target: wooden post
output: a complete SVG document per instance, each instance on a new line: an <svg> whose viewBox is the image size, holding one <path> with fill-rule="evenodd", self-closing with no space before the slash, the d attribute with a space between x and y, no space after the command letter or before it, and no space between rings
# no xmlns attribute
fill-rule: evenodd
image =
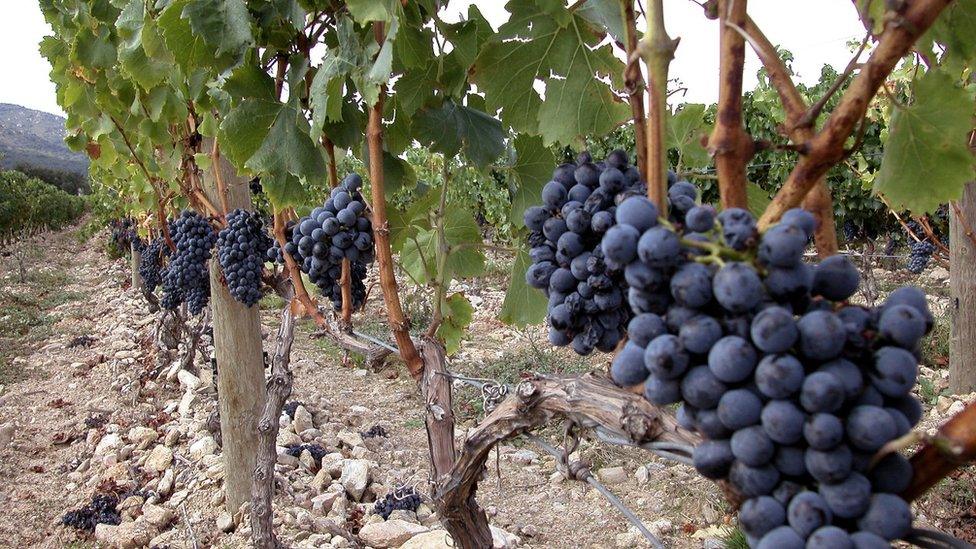
<svg viewBox="0 0 976 549"><path fill-rule="evenodd" d="M953 208L950 221L950 304L951 326L949 375L949 390L955 394L965 394L976 390L976 364L973 359L976 355L976 245L967 233L976 217L976 183L968 183L965 187L962 198L958 203L958 212Z"/></svg>
<svg viewBox="0 0 976 549"><path fill-rule="evenodd" d="M143 280L139 272L141 261L141 254L137 247L136 243L134 241L130 243L131 266L131 286L133 290L141 293L144 287Z"/></svg>
<svg viewBox="0 0 976 549"><path fill-rule="evenodd" d="M210 266L211 304L218 387L225 480L224 485L226 506L229 513L235 514L243 503L250 500L252 475L255 469L255 457L259 447L258 422L263 410L266 396L262 342L258 306L247 307L234 299L224 284L218 261L214 257ZM251 209L248 180L237 175L236 169L225 159L221 158L203 176L204 187L212 203L221 204L214 170L219 170L228 208ZM212 150L212 139L204 140L203 151Z"/></svg>

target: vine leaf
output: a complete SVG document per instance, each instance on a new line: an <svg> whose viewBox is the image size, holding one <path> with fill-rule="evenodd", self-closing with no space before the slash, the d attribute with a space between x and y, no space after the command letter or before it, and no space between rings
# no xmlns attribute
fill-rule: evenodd
<svg viewBox="0 0 976 549"><path fill-rule="evenodd" d="M701 135L705 133L705 104L684 104L682 108L671 116L667 124L667 147L677 149L680 159L680 164L685 167L698 168L710 165L711 160L706 149L701 144Z"/></svg>
<svg viewBox="0 0 976 549"><path fill-rule="evenodd" d="M374 21L390 22L393 18L396 10L395 6L391 0L347 0L346 5L350 13L357 22L363 24Z"/></svg>
<svg viewBox="0 0 976 549"><path fill-rule="evenodd" d="M886 9L887 0L855 0L855 4L860 17L866 29L870 30L872 34L879 35L884 29L884 17Z"/></svg>
<svg viewBox="0 0 976 549"><path fill-rule="evenodd" d="M405 240L400 256L404 268L414 280L422 284L439 277L448 282L455 278L468 278L481 275L484 270L485 257L481 251L475 247L482 243L480 231L471 212L461 207L449 207L443 221L445 238L448 248L444 274L435 272L439 252L437 244L437 234L424 217L415 215L413 223L414 230L406 229L408 236L411 232L414 236ZM436 197L439 193L432 189L428 193Z"/></svg>
<svg viewBox="0 0 976 549"><path fill-rule="evenodd" d="M246 167L257 172L274 173L287 173L310 180L325 178L326 167L321 150L310 138L307 127L303 128L299 124L306 125L304 116L292 101L282 106L260 147L246 163Z"/></svg>
<svg viewBox="0 0 976 549"><path fill-rule="evenodd" d="M462 293L455 293L441 302L442 322L438 328L437 335L443 340L447 354L453 354L459 350L461 340L465 330L473 320L474 308Z"/></svg>
<svg viewBox="0 0 976 549"><path fill-rule="evenodd" d="M289 207L299 206L307 202L308 198L304 189L297 177L288 173L279 173L277 174L270 174L262 178L262 186L270 201L276 210Z"/></svg>
<svg viewBox="0 0 976 549"><path fill-rule="evenodd" d="M624 27L620 0L586 0L575 12L592 23L597 27L606 29L616 42L622 43L626 43L626 35Z"/></svg>
<svg viewBox="0 0 976 549"><path fill-rule="evenodd" d="M544 145L540 137L521 134L514 139L514 147L516 156L515 161L510 170L517 184L512 201L512 208L510 216L511 222L518 227L524 226L523 214L526 209L532 205L541 203L541 189L549 180L556 161L552 151Z"/></svg>
<svg viewBox="0 0 976 549"><path fill-rule="evenodd" d="M253 43L253 37L251 33L251 17L243 0L192 0L186 6L182 14L187 19L194 34L198 35L214 49L218 55L227 54L237 58Z"/></svg>
<svg viewBox="0 0 976 549"><path fill-rule="evenodd" d="M976 27L976 0L958 0L948 6L936 21L930 32L932 39L947 46L949 54L971 63L976 62L976 35L973 31Z"/></svg>
<svg viewBox="0 0 976 549"><path fill-rule="evenodd" d="M219 138L222 154L240 170L259 148L267 135L281 108L281 104L274 100L253 98L246 99L227 114L220 126Z"/></svg>
<svg viewBox="0 0 976 549"><path fill-rule="evenodd" d="M466 106L460 105L449 99L442 102L439 106L426 108L419 112L413 120L413 127L417 138L422 142L430 145L431 150L453 156L463 149L465 155L477 168L483 168L505 151L504 135L500 121L483 112Z"/></svg>
<svg viewBox="0 0 976 549"><path fill-rule="evenodd" d="M754 182L747 182L746 186L747 202L747 209L758 219L766 209L771 200L767 192Z"/></svg>
<svg viewBox="0 0 976 549"><path fill-rule="evenodd" d="M166 63L149 57L143 47L143 41L142 37L145 24L144 11L144 3L140 0L131 0L120 14L115 27L121 39L118 55L123 69L141 87L148 90L163 81L168 75L170 70Z"/></svg>
<svg viewBox="0 0 976 549"><path fill-rule="evenodd" d="M525 274L531 263L531 259L526 251L520 250L513 264L508 288L498 318L503 322L510 325L521 326L541 323L544 319L546 314L548 301L541 291L531 287L525 282Z"/></svg>
<svg viewBox="0 0 976 549"><path fill-rule="evenodd" d="M214 61L214 53L202 37L194 33L188 20L182 18L182 12L190 0L176 0L167 6L159 16L159 26L167 47L173 55L178 64L185 69L207 66Z"/></svg>
<svg viewBox="0 0 976 549"><path fill-rule="evenodd" d="M475 63L473 79L485 93L489 112L500 108L502 120L519 132L541 135L546 144L571 142L588 135L603 135L623 122L629 115L629 108L617 99L602 79L608 77L618 79L623 72L623 64L615 58L609 45L598 47L600 41L588 21L558 5L539 6L533 3L512 1L506 7L512 14L510 20L499 29L499 33L483 49ZM538 79L546 84L544 101L533 87Z"/></svg>
<svg viewBox="0 0 976 549"><path fill-rule="evenodd" d="M972 103L966 90L957 86L953 78L939 70L931 70L916 82L914 91L915 103L908 107L897 109L892 116L890 135L885 147L880 170L874 182L873 192L885 195L895 208L911 210L916 213L932 212L942 203L959 199L965 183L973 178L973 158L967 146L967 139L973 114Z"/></svg>

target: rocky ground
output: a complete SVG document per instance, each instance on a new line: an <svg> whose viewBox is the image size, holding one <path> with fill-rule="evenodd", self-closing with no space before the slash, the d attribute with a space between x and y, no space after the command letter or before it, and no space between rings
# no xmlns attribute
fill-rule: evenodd
<svg viewBox="0 0 976 549"><path fill-rule="evenodd" d="M179 361L183 347L161 360L154 337L158 320L138 293L127 288L128 266L124 260L110 260L102 251L103 234L83 244L71 230L48 237L23 284L6 264L0 294L0 499L0 547L248 547L249 521L223 513L222 468L213 375L203 355L184 370ZM350 363L302 323L291 362L295 373L294 413L282 415L274 518L281 538L292 547L450 548L432 507L424 503L415 511L394 511L387 521L373 512L374 502L400 486L414 486L423 495L428 490L426 437L416 388L394 362L375 372ZM591 487L562 479L551 456L525 440L501 447L477 495L492 521L496 547L637 547L643 541L622 515ZM717 489L686 467L641 452L584 441L575 456L589 461L598 475L670 547L721 547L733 517ZM588 361L542 348L537 330L515 331L493 320L501 301L501 280L486 280L463 285L477 310L471 336L450 367L467 375L514 381L522 370L577 371L600 366L601 358ZM921 521L960 535L976 531L976 491L971 468L948 480L916 507ZM930 430L976 396L945 395L945 371L934 358L923 371L922 396L931 407L923 427ZM91 535L61 524L65 513L88 505L97 493L119 497L120 525L99 525ZM480 418L482 402L477 393L458 385L459 437ZM384 329L374 321L382 311L376 289L357 325L381 337ZM271 351L277 320L272 299L264 313L265 349ZM305 446L295 457L285 449Z"/></svg>

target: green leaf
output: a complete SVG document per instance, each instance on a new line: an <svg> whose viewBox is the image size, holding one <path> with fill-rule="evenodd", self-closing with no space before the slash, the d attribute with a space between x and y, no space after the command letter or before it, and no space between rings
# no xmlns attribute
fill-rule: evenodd
<svg viewBox="0 0 976 549"><path fill-rule="evenodd" d="M431 63L421 70L417 69L409 69L402 74L395 84L396 97L402 113L406 116L413 116L423 105L434 97L434 92L436 81L437 63Z"/></svg>
<svg viewBox="0 0 976 549"><path fill-rule="evenodd" d="M271 127L282 108L281 104L274 100L246 99L231 111L223 120L220 126L219 141L222 153L240 170L244 169L246 163L255 153L264 141Z"/></svg>
<svg viewBox="0 0 976 549"><path fill-rule="evenodd" d="M540 323L546 318L548 300L542 291L528 286L525 280L525 274L532 261L525 250L520 250L514 261L506 294L499 315L499 319L506 324L517 326L523 326Z"/></svg>
<svg viewBox="0 0 976 549"><path fill-rule="evenodd" d="M455 293L441 302L442 322L438 328L437 334L445 344L445 348L448 354L452 354L459 350L461 340L465 330L472 323L474 309L464 295L460 293Z"/></svg>
<svg viewBox="0 0 976 549"><path fill-rule="evenodd" d="M886 8L887 0L855 0L855 4L865 28L870 29L873 34L878 35L884 30L884 19Z"/></svg>
<svg viewBox="0 0 976 549"><path fill-rule="evenodd" d="M309 137L307 126L303 128L299 124L305 124L304 116L291 101L282 107L260 147L246 163L246 167L255 171L271 173L289 173L308 180L324 179L326 170L325 163L321 150Z"/></svg>
<svg viewBox="0 0 976 549"><path fill-rule="evenodd" d="M196 35L201 37L214 49L218 55L228 54L238 59L249 46L253 44L253 38L251 32L251 19L246 6L244 0L191 0L184 9L182 16L188 19L190 27Z"/></svg>
<svg viewBox="0 0 976 549"><path fill-rule="evenodd" d="M767 192L754 182L747 182L746 186L747 200L747 209L757 218L762 216L771 200Z"/></svg>
<svg viewBox="0 0 976 549"><path fill-rule="evenodd" d="M393 19L396 9L395 5L392 0L347 0L346 5L350 13L357 22L363 24L373 21L379 21L388 22Z"/></svg>
<svg viewBox="0 0 976 549"><path fill-rule="evenodd" d="M412 166L404 160L385 151L383 157L384 185L384 189L388 196L393 195L400 187L412 187L416 185L417 179L416 173ZM362 147L363 153L363 162L368 167L370 161L368 147Z"/></svg>
<svg viewBox="0 0 976 549"><path fill-rule="evenodd" d="M77 61L81 66L99 69L106 69L112 66L116 60L116 50L110 36L110 32L107 27L101 27L97 34L91 29L85 29L77 34L75 38L72 53L72 59Z"/></svg>
<svg viewBox="0 0 976 549"><path fill-rule="evenodd" d="M120 38L124 41L120 44L118 55L123 68L140 87L147 89L154 87L165 79L169 74L170 68L163 62L149 57L143 47L142 35L145 24L144 11L144 3L140 0L130 0L121 13L115 25Z"/></svg>
<svg viewBox="0 0 976 549"><path fill-rule="evenodd" d="M575 11L582 17L592 23L595 27L606 30L612 36L614 40L620 43L626 43L626 37L620 0L587 0Z"/></svg>
<svg viewBox="0 0 976 549"><path fill-rule="evenodd" d="M504 140L505 136L499 121L480 111L458 104L451 100L444 100L440 106L423 109L414 117L412 125L419 141L430 145L432 150L454 157L463 147L465 156L478 168L483 168L500 155L505 149Z"/></svg>
<svg viewBox="0 0 976 549"><path fill-rule="evenodd" d="M248 63L237 67L225 81L222 87L228 94L238 101L249 98L256 98L270 101L274 99L274 79L256 64Z"/></svg>
<svg viewBox="0 0 976 549"><path fill-rule="evenodd" d="M541 204L541 189L549 180L555 166L556 160L551 150L544 145L540 137L521 134L514 139L514 148L517 156L511 170L517 184L512 201L511 222L517 226L524 226L523 216L525 209L535 204Z"/></svg>
<svg viewBox="0 0 976 549"><path fill-rule="evenodd" d="M968 148L968 135L972 128L973 106L972 99L965 90L957 86L953 78L939 70L931 70L916 82L914 91L915 103L908 107L897 109L892 117L889 137L885 147L880 170L874 183L873 192L886 196L894 208L910 210L917 214L935 211L941 203L959 199L965 183L974 179L973 157Z"/></svg>
<svg viewBox="0 0 976 549"><path fill-rule="evenodd" d="M706 106L702 104L684 104L679 111L670 116L667 125L667 147L677 149L681 159L681 165L685 167L698 168L710 165L711 160L706 149L701 144L701 137L706 131L706 124L704 116Z"/></svg>
<svg viewBox="0 0 976 549"><path fill-rule="evenodd" d="M261 181L263 190L267 195L269 200L276 210L285 208L298 206L307 202L308 197L299 179L293 175L288 173L280 173L278 174L270 174L263 177Z"/></svg>
<svg viewBox="0 0 976 549"><path fill-rule="evenodd" d="M329 137L336 147L347 149L351 149L363 143L367 115L360 110L358 103L348 96L341 104L341 122L325 122L322 128L322 132Z"/></svg>
<svg viewBox="0 0 976 549"><path fill-rule="evenodd" d="M598 47L599 38L590 31L589 23L577 14L570 13L558 3L543 7L531 3L512 0L506 8L513 14L492 41L484 47L475 64L474 80L485 93L489 110L501 109L502 120L520 132L542 135L546 144L573 142L584 137L604 135L629 117L629 108L615 98L610 88L597 78L609 77L618 82L624 68L622 62L614 57L610 45ZM541 99L533 86L537 79L546 83L545 100Z"/></svg>
<svg viewBox="0 0 976 549"><path fill-rule="evenodd" d="M941 13L930 31L933 39L947 47L950 55L955 55L969 62L971 66L976 62L976 0L957 0L952 3Z"/></svg>
<svg viewBox="0 0 976 549"><path fill-rule="evenodd" d="M491 26L478 9L475 4L469 6L467 19L454 24L440 25L443 35L451 42L453 50L448 54L457 64L466 71L475 61L482 45L490 39L494 32Z"/></svg>
<svg viewBox="0 0 976 549"><path fill-rule="evenodd" d="M188 20L182 17L183 10L189 4L190 0L174 0L163 11L159 17L158 23L167 47L172 53L176 61L187 71L199 67L207 67L215 64L216 58L214 49L210 47L204 38L194 33Z"/></svg>
<svg viewBox="0 0 976 549"><path fill-rule="evenodd" d="M337 122L342 122L343 96L343 84L347 75L356 68L357 57L349 57L351 51L347 48L329 48L324 52L322 64L317 69L310 88L310 96L312 108L312 138L318 138L326 121Z"/></svg>
<svg viewBox="0 0 976 549"><path fill-rule="evenodd" d="M415 216L410 224L415 230L408 230L404 237L405 241L400 256L403 267L413 279L422 284L434 279L449 280L479 276L484 272L485 257L477 247L482 243L481 234L472 214L463 207L450 207L446 213L443 222L445 239L449 248L445 263L445 273L436 273L439 252L437 244L437 232L426 219L420 219ZM429 198L436 198L439 194L439 190L431 189L428 193L427 209L416 215L430 215L436 205L429 202Z"/></svg>
<svg viewBox="0 0 976 549"><path fill-rule="evenodd" d="M430 31L422 27L422 22L418 16L411 15L401 28L394 47L395 57L404 68L414 68L423 67L431 61L434 55L432 45L433 37Z"/></svg>

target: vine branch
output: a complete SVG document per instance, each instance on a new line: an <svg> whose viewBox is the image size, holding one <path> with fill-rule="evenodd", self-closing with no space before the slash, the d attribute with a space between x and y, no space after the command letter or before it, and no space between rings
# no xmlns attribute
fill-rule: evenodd
<svg viewBox="0 0 976 549"><path fill-rule="evenodd" d="M668 36L664 23L663 8L663 0L649 0L646 14L647 32L636 48L648 69L649 91L646 138L647 142L646 153L648 193L648 198L656 204L661 215L667 216L667 147L666 142L667 88L669 66L679 41Z"/></svg>
<svg viewBox="0 0 976 549"><path fill-rule="evenodd" d="M648 181L649 168L647 164L647 135L646 118L644 104L644 93L646 86L639 64L638 41L636 26L636 17L633 0L621 0L621 12L625 34L625 43L621 45L627 54L627 63L624 74L624 81L633 117L636 146L636 163L643 178Z"/></svg>

